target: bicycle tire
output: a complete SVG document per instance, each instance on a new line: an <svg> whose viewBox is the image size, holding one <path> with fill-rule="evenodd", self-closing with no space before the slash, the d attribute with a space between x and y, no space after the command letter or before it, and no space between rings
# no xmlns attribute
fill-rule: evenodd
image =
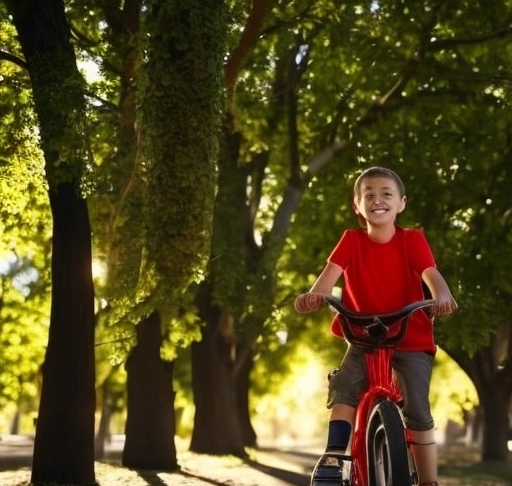
<svg viewBox="0 0 512 486"><path fill-rule="evenodd" d="M409 463L408 449L402 415L397 405L389 400L383 400L376 405L370 415L367 432L368 456L368 470L369 486L412 486L412 478Z"/></svg>

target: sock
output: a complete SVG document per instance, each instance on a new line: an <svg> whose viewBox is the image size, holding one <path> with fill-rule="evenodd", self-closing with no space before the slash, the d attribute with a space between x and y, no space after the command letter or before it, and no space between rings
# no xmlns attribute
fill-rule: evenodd
<svg viewBox="0 0 512 486"><path fill-rule="evenodd" d="M328 434L326 451L343 451L347 448L350 436L351 430L351 424L344 420L330 420L328 427Z"/></svg>

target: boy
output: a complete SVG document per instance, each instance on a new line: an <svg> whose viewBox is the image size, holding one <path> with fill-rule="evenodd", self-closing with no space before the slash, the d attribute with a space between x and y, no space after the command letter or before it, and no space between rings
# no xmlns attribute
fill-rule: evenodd
<svg viewBox="0 0 512 486"><path fill-rule="evenodd" d="M309 292L299 295L295 302L295 309L301 313L317 310L324 305L324 299L343 275L344 282L342 300L347 307L358 312L386 313L395 311L412 302L424 299L422 288L422 281L426 284L435 302L433 310L437 315L448 315L457 309L457 305L444 278L437 269L432 252L422 231L417 229L403 229L396 224L396 218L406 207L405 187L399 176L389 168L373 167L364 171L354 183L353 208L364 228L346 230L329 257L326 265ZM404 397L404 417L412 435L411 449L414 456L420 486L437 486L437 449L434 436L434 426L428 397L433 361L436 350L432 322L424 312L418 311L411 316L407 333L395 351L393 363ZM364 358L360 350L349 347L340 367L330 377L327 406L331 409L326 452L320 459L317 467L321 475L322 466L329 469L337 463L336 456L344 451L348 444L358 402L366 383ZM334 319L331 330L340 337L339 326Z"/></svg>

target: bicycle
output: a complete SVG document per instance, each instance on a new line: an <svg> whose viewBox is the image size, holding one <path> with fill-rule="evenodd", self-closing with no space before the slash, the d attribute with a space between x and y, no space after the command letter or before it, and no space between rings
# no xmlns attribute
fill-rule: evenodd
<svg viewBox="0 0 512 486"><path fill-rule="evenodd" d="M367 365L368 387L362 396L356 411L354 428L351 444L344 454L338 454L339 463L335 467L337 474L318 476L316 466L311 476L311 486L412 486L417 480L414 463L409 447L410 441L403 417L401 406L403 397L394 379L391 365L394 348L405 336L409 319L412 313L420 309L432 308L434 300L424 300L412 303L395 312L383 314L371 314L354 312L345 307L340 300L332 296L326 296L326 303L338 313L345 339L352 345L363 348ZM397 325L398 329L390 333L393 324Z"/></svg>

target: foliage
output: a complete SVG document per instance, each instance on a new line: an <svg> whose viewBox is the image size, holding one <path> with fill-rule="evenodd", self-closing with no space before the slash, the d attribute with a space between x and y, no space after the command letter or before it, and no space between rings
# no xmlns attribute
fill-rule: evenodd
<svg viewBox="0 0 512 486"><path fill-rule="evenodd" d="M40 282L25 282L34 276L35 270L30 261L26 266L18 260L0 272L0 281L1 287L0 296L2 303L0 307L0 344L3 350L0 356L0 381L2 393L0 395L0 410L9 402L15 402L26 411L34 411L37 406L39 396L40 370L43 360L48 333L49 303L46 292L42 293L36 288Z"/></svg>
<svg viewBox="0 0 512 486"><path fill-rule="evenodd" d="M430 397L435 421L437 429L440 431L449 419L460 424L464 423L465 415L478 405L478 400L475 389L470 379L442 349L439 349L436 355L433 372Z"/></svg>
<svg viewBox="0 0 512 486"><path fill-rule="evenodd" d="M272 440L278 443L283 439L294 440L300 443L323 436L327 421L328 412L325 405L327 393L327 371L335 366L323 363L310 347L308 342L303 342L299 344L291 344L293 351L288 351L285 360L276 360L272 362L257 360L253 374L255 381L265 385L264 394L257 396L258 389L256 385L251 389L254 423L259 437L265 440ZM288 364L286 373L280 372L279 368L284 361ZM289 345L285 342L282 346ZM301 426L297 427L300 422Z"/></svg>
<svg viewBox="0 0 512 486"><path fill-rule="evenodd" d="M24 412L33 412L38 405L40 381L40 367L43 361L46 341L48 336L50 275L49 248L51 233L51 218L46 191L43 162L36 135L31 128L34 124L34 116L26 72L17 64L5 61L0 63L0 135L3 141L0 147L0 344L2 351L0 355L0 407L1 411L9 403L14 403ZM12 39L13 27L2 19L1 38L4 46L9 46L13 55L19 54L19 46Z"/></svg>
<svg viewBox="0 0 512 486"><path fill-rule="evenodd" d="M215 164L217 157L219 128L222 105L221 90L221 59L224 43L224 21L222 5L211 5L209 14L203 10L207 7L192 4L180 5L174 2L167 2L158 6L150 6L144 16L144 28L147 36L143 45L144 57L138 92L139 98L140 125L142 129L142 174L147 184L147 202L145 206L145 229L147 250L145 256L146 275L141 276L149 287L161 293L157 299L157 307L163 310L172 304L177 307L183 290L191 283L200 279L209 253L211 221L215 183ZM177 316L178 312L174 308L168 316ZM175 23L176 27L169 30L169 22Z"/></svg>
<svg viewBox="0 0 512 486"><path fill-rule="evenodd" d="M114 344L111 358L113 362L121 362L134 344L134 327L156 307L163 313L168 340L162 353L166 360L174 356L178 347L198 338L198 325L191 303L193 292L185 289L202 277L201 270L208 256L211 207L213 197L219 120L222 107L220 80L225 25L222 4L211 5L211 12L196 16L192 5L182 6L170 3L142 8L142 3L134 2L121 11L108 2L97 2L94 7L75 1L69 3L68 12L83 69L92 68L97 72L89 81L89 120L95 134L91 141L94 156L88 180L92 191L89 198L94 231L95 259L100 270L95 281L98 304L98 337L101 342ZM173 18L184 30L168 28L168 18Z"/></svg>

